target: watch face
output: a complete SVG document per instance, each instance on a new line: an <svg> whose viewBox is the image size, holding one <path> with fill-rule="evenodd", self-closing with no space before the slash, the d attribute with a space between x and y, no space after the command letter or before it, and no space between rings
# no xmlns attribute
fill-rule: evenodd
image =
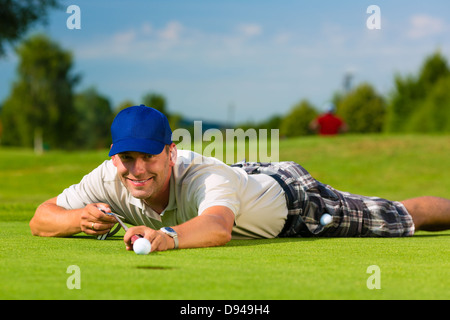
<svg viewBox="0 0 450 320"><path fill-rule="evenodd" d="M164 227L160 229L164 232L165 232L165 233L173 238L177 236L177 234L175 230L170 227Z"/></svg>
<svg viewBox="0 0 450 320"><path fill-rule="evenodd" d="M178 243L178 237L176 232L173 228L169 227L164 227L160 229L162 231L172 238L173 238L174 242L174 249L178 249L179 244Z"/></svg>

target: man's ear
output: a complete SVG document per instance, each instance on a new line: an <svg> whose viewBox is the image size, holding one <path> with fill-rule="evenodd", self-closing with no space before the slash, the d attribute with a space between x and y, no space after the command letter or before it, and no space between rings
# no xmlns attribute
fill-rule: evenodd
<svg viewBox="0 0 450 320"><path fill-rule="evenodd" d="M112 155L111 157L112 163L115 164L113 165L117 167L117 163L118 159L117 155Z"/></svg>
<svg viewBox="0 0 450 320"><path fill-rule="evenodd" d="M114 165L115 166L117 167L117 162L116 164L117 160L117 155L112 155L111 158ZM113 144L111 144L110 149L112 148Z"/></svg>
<svg viewBox="0 0 450 320"><path fill-rule="evenodd" d="M176 162L177 158L177 149L175 143L173 143L170 145L169 154L169 164L172 166L174 166Z"/></svg>

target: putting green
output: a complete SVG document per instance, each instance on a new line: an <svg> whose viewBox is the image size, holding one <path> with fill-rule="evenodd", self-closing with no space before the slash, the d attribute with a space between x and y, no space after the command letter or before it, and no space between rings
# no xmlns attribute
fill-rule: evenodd
<svg viewBox="0 0 450 320"><path fill-rule="evenodd" d="M450 231L435 233L421 232L410 238L285 239L232 241L223 247L169 251L142 256L126 251L122 240L123 230L111 239L101 241L81 234L68 238L50 238L32 237L28 223L39 203L58 194L62 189L80 180L83 176L107 158L107 151L89 152L50 152L38 157L28 150L0 148L0 247L0 299L196 299L263 299L450 299ZM280 141L280 160L293 160L302 164L319 180L341 190L368 195L376 195L396 200L426 194L450 198L450 181L450 136L389 136L365 135L361 136L345 136L328 139L313 137Z"/></svg>
<svg viewBox="0 0 450 320"><path fill-rule="evenodd" d="M450 232L430 233L420 233L411 238L383 239L344 238L340 239L287 239L232 241L224 247L158 252L143 256L127 251L120 235L104 241L97 240L89 236L78 235L70 238L43 238L31 236L26 223L10 221L2 224L0 241L4 244L0 250L2 265L0 272L0 299L153 299L157 300L176 299L239 299L449 299L450 241ZM375 284L375 273L367 268L374 265L379 268L379 289L368 289ZM70 266L78 267L79 273L74 272ZM72 288L78 284L80 289Z"/></svg>

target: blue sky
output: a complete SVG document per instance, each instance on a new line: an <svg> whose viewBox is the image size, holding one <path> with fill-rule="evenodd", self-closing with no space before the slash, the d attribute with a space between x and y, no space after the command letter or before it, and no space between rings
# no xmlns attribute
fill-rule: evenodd
<svg viewBox="0 0 450 320"><path fill-rule="evenodd" d="M108 97L114 106L127 99L139 104L143 95L149 92L161 93L166 97L169 111L180 113L189 119L239 122L246 121L261 121L275 114L285 114L302 99L307 99L321 110L335 91L342 89L344 73L352 72L354 85L366 81L372 84L380 94L386 95L391 91L395 73L408 74L417 72L425 57L438 49L450 60L450 2L442 0L414 1L395 0L385 1L336 1L250 0L208 1L176 0L124 1L110 0L82 1L71 0L63 2L63 10L51 10L47 27L37 27L29 32L44 32L74 54L74 72L83 75L76 92L95 85L99 92ZM0 61L0 100L4 100L9 93L17 64L16 56L9 50L8 56ZM73 3L81 8L81 30L69 30L65 24L70 15L64 10ZM381 30L369 30L365 22L372 14L365 12L370 5L378 5L381 13ZM231 104L235 112L231 119L228 111Z"/></svg>

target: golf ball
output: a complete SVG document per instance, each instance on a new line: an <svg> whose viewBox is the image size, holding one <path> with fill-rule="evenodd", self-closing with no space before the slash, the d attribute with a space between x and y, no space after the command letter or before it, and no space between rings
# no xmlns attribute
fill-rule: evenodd
<svg viewBox="0 0 450 320"><path fill-rule="evenodd" d="M142 238L138 238L133 244L133 249L136 254L141 255L145 255L150 253L151 249L151 244L148 239Z"/></svg>
<svg viewBox="0 0 450 320"><path fill-rule="evenodd" d="M331 215L326 213L324 214L323 214L320 220L320 222L323 226L327 225L332 222L333 219Z"/></svg>

